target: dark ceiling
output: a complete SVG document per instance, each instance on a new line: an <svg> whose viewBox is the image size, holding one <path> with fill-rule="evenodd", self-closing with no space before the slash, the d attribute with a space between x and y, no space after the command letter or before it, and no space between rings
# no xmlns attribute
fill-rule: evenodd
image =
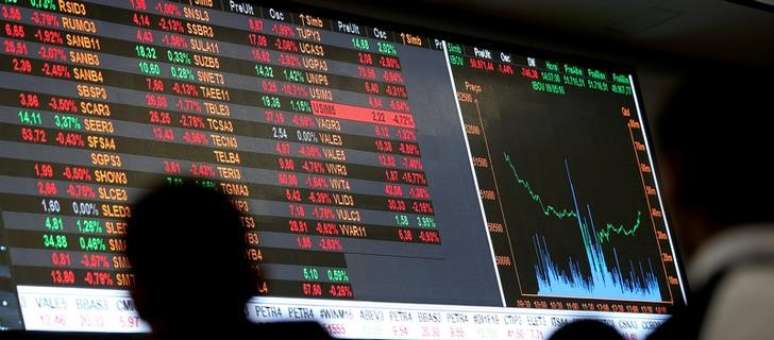
<svg viewBox="0 0 774 340"><path fill-rule="evenodd" d="M410 16L414 10L425 16L438 12L438 16L454 16L467 18L481 26L490 25L491 29L503 31L503 27L512 27L516 36L519 30L528 29L549 37L577 41L590 41L602 46L613 46L633 51L659 55L666 59L675 58L708 62L774 68L774 12L741 5L721 0L429 0L395 1L299 0L304 2L351 11L363 15L378 16L380 12L398 13L398 19Z"/></svg>
<svg viewBox="0 0 774 340"><path fill-rule="evenodd" d="M573 33L604 41L617 42L628 46L692 58L713 60L727 63L766 66L771 67L774 63L774 12L759 9L719 0L537 0L482 0L476 1L454 0L422 0L442 6L473 10L482 15L495 15L503 19L553 30Z"/></svg>

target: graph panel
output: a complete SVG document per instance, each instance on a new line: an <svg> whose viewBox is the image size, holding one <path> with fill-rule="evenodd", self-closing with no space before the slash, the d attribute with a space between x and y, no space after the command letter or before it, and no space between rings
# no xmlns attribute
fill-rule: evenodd
<svg viewBox="0 0 774 340"><path fill-rule="evenodd" d="M512 306L585 310L665 311L680 300L679 282L662 207L655 188L655 179L630 74L623 71L557 59L543 59L496 52L490 49L448 43L447 50L452 65L460 105L485 213L506 301Z"/></svg>

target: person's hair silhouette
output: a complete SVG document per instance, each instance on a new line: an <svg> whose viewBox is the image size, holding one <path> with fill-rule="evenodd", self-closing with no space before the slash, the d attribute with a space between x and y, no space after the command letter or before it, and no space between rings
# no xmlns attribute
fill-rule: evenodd
<svg viewBox="0 0 774 340"><path fill-rule="evenodd" d="M771 86L760 84L772 78L772 72L764 69L746 69L739 67L719 67L725 72L709 72L704 67L699 74L688 75L687 80L667 103L656 126L664 160L664 199L672 205L673 224L688 263L686 276L690 285L686 305L678 305L672 310L673 316L651 334L649 339L759 339L771 337L771 317L767 317L774 306L774 211L770 197L774 189L771 166L772 132L774 121Z"/></svg>
<svg viewBox="0 0 774 340"><path fill-rule="evenodd" d="M128 222L127 253L135 275L135 286L132 293L139 315L150 324L154 333L163 337L169 334L199 333L211 327L228 333L227 328L245 328L248 324L245 312L245 302L258 292L258 272L245 256L246 242L240 214L227 197L217 191L201 187L189 179L180 185L159 187L136 203Z"/></svg>
<svg viewBox="0 0 774 340"><path fill-rule="evenodd" d="M664 158L666 199L674 206L672 210L683 250L688 258L692 258L703 244L721 233L747 225L774 223L774 214L769 197L774 189L769 156L771 151L771 130L774 123L771 106L771 88L758 85L759 79L770 79L769 73L739 70L725 75L713 74L693 75L670 99L657 122L658 137Z"/></svg>
<svg viewBox="0 0 774 340"><path fill-rule="evenodd" d="M257 265L250 262L245 255L248 244L241 214L227 196L215 190L202 187L192 179L185 179L182 184L158 187L135 204L127 228L127 253L135 275L135 284L131 292L139 315L151 326L154 338L169 339L226 337L230 339L331 339L326 331L316 322L275 323L256 325L249 322L245 309L247 300L258 294L260 278Z"/></svg>
<svg viewBox="0 0 774 340"><path fill-rule="evenodd" d="M609 325L597 320L580 320L568 324L560 328L550 336L549 340L624 340L624 338L616 329Z"/></svg>

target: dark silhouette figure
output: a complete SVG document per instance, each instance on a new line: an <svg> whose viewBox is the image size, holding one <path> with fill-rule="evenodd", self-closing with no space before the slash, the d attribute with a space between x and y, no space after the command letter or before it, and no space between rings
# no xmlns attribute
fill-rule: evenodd
<svg viewBox="0 0 774 340"><path fill-rule="evenodd" d="M552 334L549 340L625 340L625 338L614 328L600 321L594 320L580 320L568 324L562 327Z"/></svg>
<svg viewBox="0 0 774 340"><path fill-rule="evenodd" d="M771 310L774 306L774 203L771 198L774 187L771 159L774 118L771 87L762 85L760 80L771 79L771 74L730 68L724 72L712 73L712 77L696 76L679 90L669 103L658 122L659 144L663 151L666 200L671 203L675 227L685 255L689 259L688 276L691 290L688 295L688 305L677 309L673 317L655 332L650 339L761 339L770 337L772 323Z"/></svg>
<svg viewBox="0 0 774 340"><path fill-rule="evenodd" d="M135 285L131 293L140 316L151 325L154 338L167 339L226 337L230 339L248 338L257 339L328 339L327 333L316 323L251 324L247 318L245 303L259 292L259 272L247 259L245 231L240 214L227 197L217 191L201 187L189 179L181 185L159 187L136 203L128 222L127 253L135 275Z"/></svg>

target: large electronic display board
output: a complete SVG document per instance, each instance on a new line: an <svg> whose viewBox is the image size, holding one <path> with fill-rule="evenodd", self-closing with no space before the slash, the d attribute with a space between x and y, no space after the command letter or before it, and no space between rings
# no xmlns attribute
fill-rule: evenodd
<svg viewBox="0 0 774 340"><path fill-rule="evenodd" d="M153 0L1 0L0 16L0 329L103 332L146 332L127 293L135 280L124 252L125 223L133 202L160 180L172 186L186 177L229 195L245 216L246 256L266 272L263 294L248 303L249 316L257 321L316 319L334 335L345 338L414 339L543 338L566 321L588 317L606 320L631 336L641 337L667 317L674 305L684 304L684 286L663 204L632 69L603 62L531 51L490 42L430 34L311 9L270 7L242 1L196 0L178 2ZM171 265L190 258L162 259Z"/></svg>

